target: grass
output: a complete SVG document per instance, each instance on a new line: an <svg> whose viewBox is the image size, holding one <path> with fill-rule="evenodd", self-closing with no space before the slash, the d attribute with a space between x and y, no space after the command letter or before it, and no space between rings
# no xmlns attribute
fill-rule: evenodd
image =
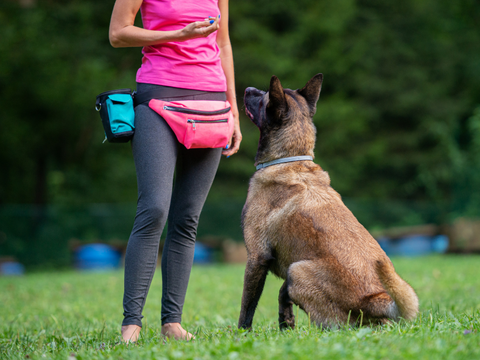
<svg viewBox="0 0 480 360"><path fill-rule="evenodd" d="M156 274L147 300L142 336L137 345L119 344L119 331L122 314L123 275L122 271L103 273L84 273L72 272L31 274L21 277L0 278L0 359L50 358L70 359L293 359L480 359L480 288L479 284L480 256L437 256L421 258L393 258L398 272L416 289L420 299L421 313L415 321L373 328L323 330L309 324L307 316L298 310L297 329L280 333L277 322L277 297L281 281L270 275L254 319L254 331L246 332L235 329L239 314L244 266L231 265L195 266L192 273L184 311L183 324L189 331L196 333L196 340L192 342L164 341L160 334L160 313L161 283L160 270Z"/></svg>

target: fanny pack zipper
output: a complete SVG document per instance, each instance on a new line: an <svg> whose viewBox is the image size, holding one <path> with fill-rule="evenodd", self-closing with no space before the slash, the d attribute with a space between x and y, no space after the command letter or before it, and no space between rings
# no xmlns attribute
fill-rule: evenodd
<svg viewBox="0 0 480 360"><path fill-rule="evenodd" d="M221 123L228 122L228 119L207 120L199 120L187 119L187 123L192 123L193 127L193 130L197 129L196 128L196 123L205 123L209 124L216 123Z"/></svg>
<svg viewBox="0 0 480 360"><path fill-rule="evenodd" d="M223 109L212 111L196 110L179 107L167 106L166 105L162 108L166 110L183 113L197 115L215 115L227 113L231 110L231 107L230 107Z"/></svg>

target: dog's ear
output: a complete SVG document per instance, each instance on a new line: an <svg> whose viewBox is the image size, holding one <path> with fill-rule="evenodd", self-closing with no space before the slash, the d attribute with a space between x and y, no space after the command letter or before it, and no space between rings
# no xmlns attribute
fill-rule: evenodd
<svg viewBox="0 0 480 360"><path fill-rule="evenodd" d="M312 77L302 89L298 90L298 93L306 99L311 111L311 116L315 115L316 109L316 105L319 98L322 84L323 80L323 74L319 73Z"/></svg>
<svg viewBox="0 0 480 360"><path fill-rule="evenodd" d="M275 118L280 119L283 113L287 112L287 103L284 91L280 81L276 76L272 76L270 83L269 94L269 102L267 106L267 111L275 117Z"/></svg>

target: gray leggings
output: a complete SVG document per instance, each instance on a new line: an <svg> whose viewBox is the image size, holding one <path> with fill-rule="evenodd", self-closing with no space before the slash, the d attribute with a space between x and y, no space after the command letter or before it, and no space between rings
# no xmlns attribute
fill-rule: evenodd
<svg viewBox="0 0 480 360"><path fill-rule="evenodd" d="M162 324L176 322L180 323L184 301L192 265L198 221L203 206L215 176L220 159L222 149L187 149L179 143L175 135L163 118L149 108L147 102L136 107L136 127L132 145L137 177L138 191L137 211L132 231L128 243L125 260L124 297L124 319L122 325L136 325L141 326L142 312L156 266L160 239L165 224L168 218L168 230L161 263L162 277ZM158 96L165 100L226 100L225 93L205 92L138 83L136 90L140 93L163 88L168 97Z"/></svg>

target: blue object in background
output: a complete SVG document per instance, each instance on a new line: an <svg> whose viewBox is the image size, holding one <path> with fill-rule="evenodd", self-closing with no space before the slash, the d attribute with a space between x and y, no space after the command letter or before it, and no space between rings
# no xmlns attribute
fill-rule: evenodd
<svg viewBox="0 0 480 360"><path fill-rule="evenodd" d="M201 243L197 242L195 244L194 259L194 263L201 264L206 264L212 262L212 250Z"/></svg>
<svg viewBox="0 0 480 360"><path fill-rule="evenodd" d="M429 254L431 251L431 238L427 236L419 235L414 235L399 239L395 243L395 250L398 255L407 256L417 256Z"/></svg>
<svg viewBox="0 0 480 360"><path fill-rule="evenodd" d="M433 237L422 235L413 235L398 239L380 238L377 240L382 249L385 251L388 256L419 256L434 253L444 253L448 250L449 240L447 236L443 235L438 235Z"/></svg>
<svg viewBox="0 0 480 360"><path fill-rule="evenodd" d="M432 240L432 250L437 253L446 253L448 249L449 245L449 240L447 236L445 235L437 235L439 236L435 236Z"/></svg>
<svg viewBox="0 0 480 360"><path fill-rule="evenodd" d="M120 261L121 256L119 252L112 247L108 245L104 244L89 244L80 247L77 251L75 257L77 268L83 270L105 270L114 269L119 267Z"/></svg>
<svg viewBox="0 0 480 360"><path fill-rule="evenodd" d="M23 265L17 262L11 261L13 262L5 262L0 264L0 273L1 275L10 276L16 276L23 275L25 271L25 269Z"/></svg>
<svg viewBox="0 0 480 360"><path fill-rule="evenodd" d="M392 251L391 240L388 238L383 237L378 239L377 240L380 246L385 252L387 255L391 255Z"/></svg>

